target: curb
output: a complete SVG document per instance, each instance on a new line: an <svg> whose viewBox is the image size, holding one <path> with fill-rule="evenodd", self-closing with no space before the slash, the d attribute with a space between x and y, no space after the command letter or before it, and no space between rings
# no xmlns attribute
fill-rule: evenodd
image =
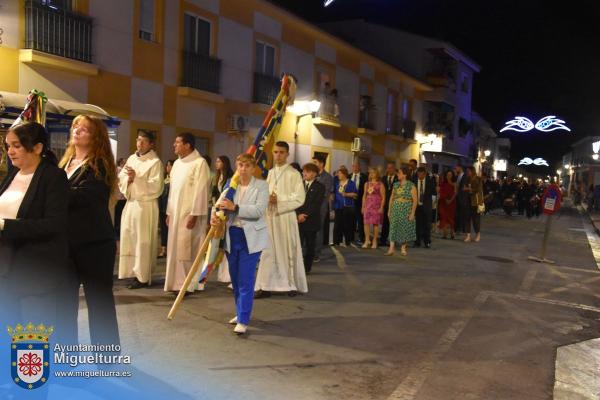
<svg viewBox="0 0 600 400"><path fill-rule="evenodd" d="M583 214L587 215L593 227L596 234L600 236L600 228L598 227L600 224L600 219L598 219L598 225L593 218L591 213L590 213L581 205L580 205L576 207L580 213Z"/></svg>

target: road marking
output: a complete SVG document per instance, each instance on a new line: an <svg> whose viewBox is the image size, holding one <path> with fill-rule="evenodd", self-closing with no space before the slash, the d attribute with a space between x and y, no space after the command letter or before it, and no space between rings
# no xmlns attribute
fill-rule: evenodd
<svg viewBox="0 0 600 400"><path fill-rule="evenodd" d="M415 366L411 370L407 376L388 398L388 400L411 400L415 398L425 381L429 376L438 362L449 350L478 310L487 300L490 293L484 291L477 295L471 308L465 311L464 315L453 323L444 334L430 353Z"/></svg>
<svg viewBox="0 0 600 400"><path fill-rule="evenodd" d="M540 297L544 297L548 296L552 294L564 292L574 288L583 289L591 293L591 294L595 294L595 291L589 288L586 284L595 282L600 280L600 277L596 276L596 277L586 279L580 282L573 282L565 286L560 287L549 290L549 291L537 293L536 296Z"/></svg>
<svg viewBox="0 0 600 400"><path fill-rule="evenodd" d="M332 246L331 249L335 256L337 264L340 270L345 272L344 276L348 279L349 283L353 286L361 286L361 282L348 267L345 259L342 253L336 248Z"/></svg>
<svg viewBox="0 0 600 400"><path fill-rule="evenodd" d="M531 288L538 271L538 269L534 268L530 268L526 275L525 276L521 285L519 289L519 294L527 294Z"/></svg>
<svg viewBox="0 0 600 400"><path fill-rule="evenodd" d="M518 294L512 294L499 292L489 291L484 292L490 296L506 297L509 298L540 303L556 305L572 308L595 312L600 314L600 308L592 306L582 304L566 302L567 301L556 300Z"/></svg>
<svg viewBox="0 0 600 400"><path fill-rule="evenodd" d="M600 242L592 225L591 222L586 221L582 213L580 216L584 227L587 238L597 265L598 269L600 269Z"/></svg>

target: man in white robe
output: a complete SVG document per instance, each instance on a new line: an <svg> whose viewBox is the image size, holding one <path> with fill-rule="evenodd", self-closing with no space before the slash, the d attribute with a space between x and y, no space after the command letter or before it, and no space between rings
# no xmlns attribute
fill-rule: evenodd
<svg viewBox="0 0 600 400"><path fill-rule="evenodd" d="M174 145L175 154L179 157L174 164L170 176L170 190L167 208L167 221L169 232L167 248L165 291L179 291L191 267L199 249L205 237L208 218L208 192L210 188L210 173L208 165L195 148L195 140L193 135L189 133L182 133L177 136ZM203 289L203 284L199 285L198 279L201 272L199 268L197 273L188 289L188 293Z"/></svg>
<svg viewBox="0 0 600 400"><path fill-rule="evenodd" d="M272 246L262 252L255 284L255 298L269 297L271 291L286 292L293 296L299 292L304 293L308 291L297 218L295 210L303 205L305 200L305 192L302 177L294 168L287 164L287 159L289 155L289 145L285 142L276 142L273 151L275 167L269 171L267 179L270 195L270 202L267 214L268 228Z"/></svg>
<svg viewBox="0 0 600 400"><path fill-rule="evenodd" d="M135 289L151 285L152 272L156 266L157 258L159 212L157 200L163 189L163 166L154 149L155 137L153 133L140 131L136 142L137 152L130 156L118 176L119 189L127 201L122 212L120 228L119 279L135 278L128 288Z"/></svg>

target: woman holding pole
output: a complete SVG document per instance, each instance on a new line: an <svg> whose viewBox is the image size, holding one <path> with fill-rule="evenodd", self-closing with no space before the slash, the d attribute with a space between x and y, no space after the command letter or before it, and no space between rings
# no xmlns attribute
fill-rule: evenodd
<svg viewBox="0 0 600 400"><path fill-rule="evenodd" d="M223 190L216 204L211 217L211 224L214 228L220 223L216 213L217 209L231 213L227 223L225 247L234 294L236 309L236 316L230 320L230 324L235 324L234 333L243 335L246 331L252 311L254 291L254 281L256 269L262 250L266 249L269 245L269 238L265 216L266 211L269 201L269 188L266 182L253 177L256 161L252 155L242 154L236 158L237 172L239 176L239 183L233 201L228 200L225 196L228 190Z"/></svg>

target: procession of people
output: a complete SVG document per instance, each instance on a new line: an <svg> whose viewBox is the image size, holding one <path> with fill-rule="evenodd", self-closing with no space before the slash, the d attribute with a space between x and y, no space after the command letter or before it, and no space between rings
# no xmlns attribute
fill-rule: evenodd
<svg viewBox="0 0 600 400"><path fill-rule="evenodd" d="M218 270L218 281L230 284L237 313L231 321L237 334L245 333L250 322L254 300L282 293L292 297L309 292L308 278L323 256L325 246L354 247L368 252L384 247L386 257L394 255L398 246L402 257L408 256L409 248L432 248L432 229L443 239L454 239L459 232L465 242L479 242L481 238L481 217L498 202L495 197L509 192L537 196L534 186L517 186L511 180L501 184L477 173L473 166L458 165L438 175L413 159L401 166L390 160L384 168L372 164L364 173L358 159L352 163L351 172L341 164L331 176L326 170L327 156L317 152L309 163L296 167L289 163L289 144L283 141L274 142L272 153L273 164L265 181L256 177L257 160L248 154L237 156L234 166L241 183L232 200L226 196L234 172L229 158L223 154L216 159L215 171L211 172L207 158L196 151L195 138L191 133L178 133L172 147L177 160L168 160L164 167L155 150L156 138L153 133L140 131L136 139L136 151L118 165L113 162L106 127L100 118L80 116L73 121L69 144L61 162L57 164L47 146L47 134L43 126L28 122L8 131L6 146L15 168L0 187L0 204L11 203L0 214L1 247L0 258L7 256L19 237L30 235L35 250L36 236L42 232L56 236L51 258L46 242L39 249L21 255L26 259L37 256L56 261L56 273L39 298L46 308L51 307L64 327L63 336L72 342L77 340L78 289L82 284L88 307L91 335L95 342L119 343L119 337L113 292L113 272L116 259L119 279L127 279L127 288L132 290L151 287L158 258L166 257L164 291L179 294L210 226L220 224L215 214L221 210L229 215L223 247L226 254ZM55 215L52 221L61 229L48 227L28 207L31 203L29 185L43 185L42 177L54 181L47 197L68 198L61 206L46 203ZM7 272L3 274L0 284L9 294L15 289L11 282L19 276L9 263L2 263ZM203 290L207 280L199 281L199 270L186 288L186 295ZM28 216L40 227L29 231L25 228ZM112 225L110 209L118 211L120 219ZM528 217L535 215L534 209L526 206ZM10 296L10 302L20 301L17 293ZM17 252L12 262L21 262ZM29 311L17 306L26 316Z"/></svg>

